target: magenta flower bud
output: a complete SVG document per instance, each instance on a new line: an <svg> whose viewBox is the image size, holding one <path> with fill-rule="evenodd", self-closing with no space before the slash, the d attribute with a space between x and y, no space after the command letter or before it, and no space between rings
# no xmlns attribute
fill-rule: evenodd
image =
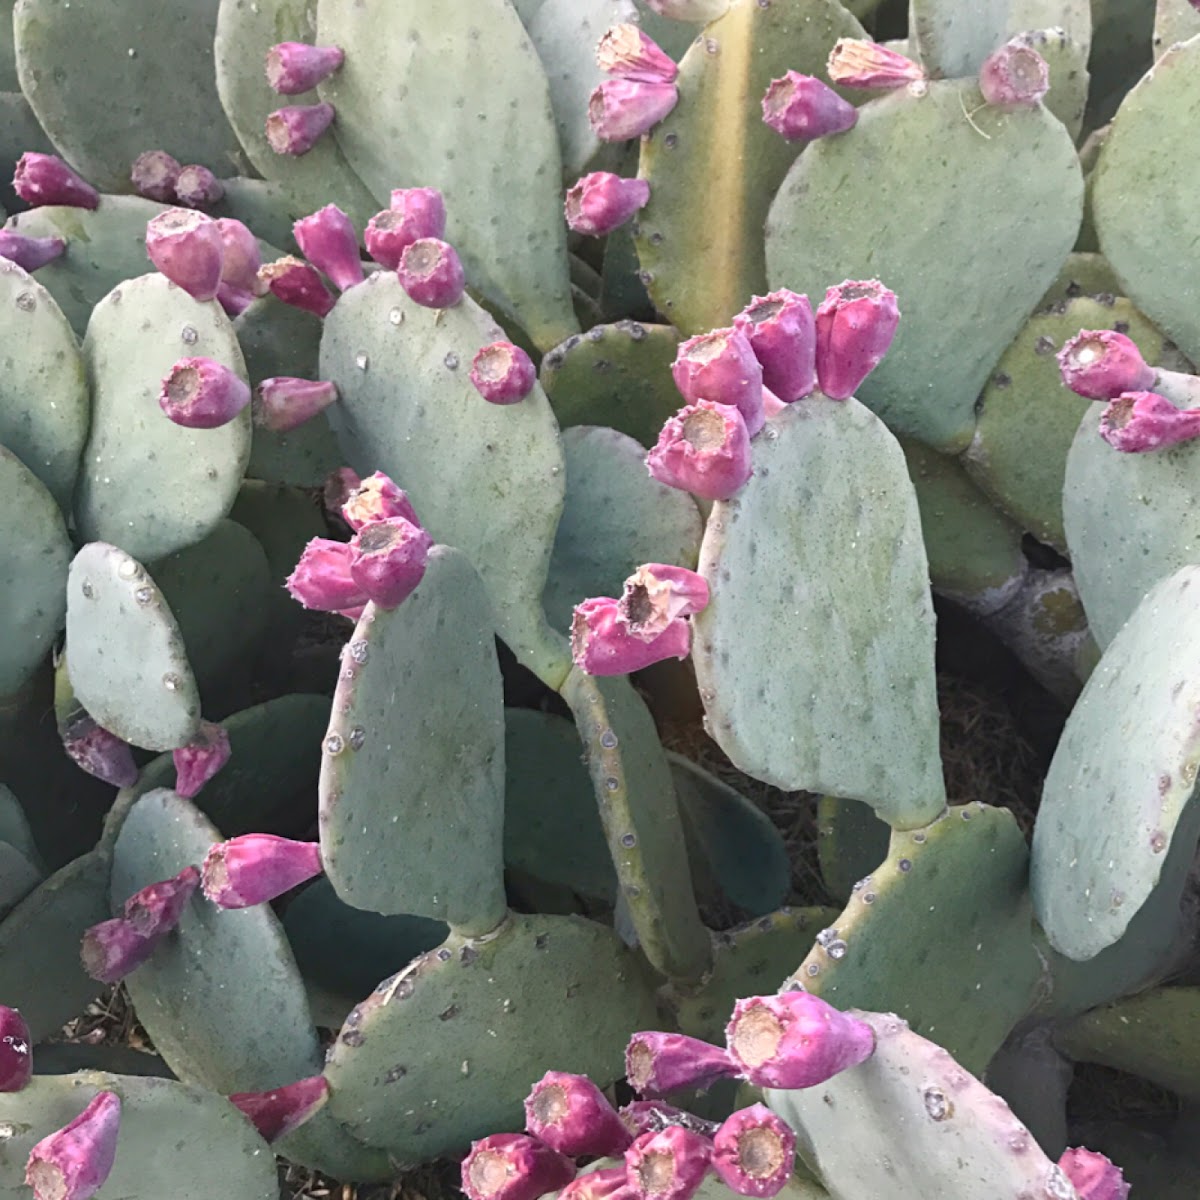
<svg viewBox="0 0 1200 1200"><path fill-rule="evenodd" d="M250 402L251 394L248 384L235 372L223 364L207 357L179 359L162 382L159 395L159 407L174 423L191 429L211 429L227 424Z"/></svg>
<svg viewBox="0 0 1200 1200"><path fill-rule="evenodd" d="M679 346L671 371L676 385L688 404L697 404L701 399L738 408L744 418L749 436L754 436L761 428L765 419L762 406L763 370L747 337L734 327L712 331L687 340Z"/></svg>
<svg viewBox="0 0 1200 1200"><path fill-rule="evenodd" d="M241 221L231 218L218 218L216 222L221 238L223 252L222 257L221 282L253 296L265 294L266 286L258 277L261 261L257 239L251 230Z"/></svg>
<svg viewBox="0 0 1200 1200"><path fill-rule="evenodd" d="M564 211L569 228L575 232L589 236L604 236L625 223L649 201L650 186L647 180L625 178L609 172L600 171L588 174L580 178L566 193Z"/></svg>
<svg viewBox="0 0 1200 1200"><path fill-rule="evenodd" d="M666 422L655 446L647 455L646 462L649 473L662 483L711 500L731 498L748 480L752 470L749 435L743 416L737 408L702 400L695 404L682 409Z"/></svg>
<svg viewBox="0 0 1200 1200"><path fill-rule="evenodd" d="M368 224L364 237L368 253L377 262L389 270L396 270L406 249L415 242L428 238L441 239L445 233L446 217L444 198L439 190L431 188L414 188L392 190L390 208L375 215Z"/></svg>
<svg viewBox="0 0 1200 1200"><path fill-rule="evenodd" d="M29 1154L24 1181L33 1189L35 1200L87 1200L101 1189L112 1168L116 1151L122 1103L114 1092L106 1091L99 1093L76 1118L63 1128L38 1142Z"/></svg>
<svg viewBox="0 0 1200 1200"><path fill-rule="evenodd" d="M626 1168L623 1164L621 1166L588 1171L580 1174L559 1193L558 1200L627 1200L631 1200L634 1194L628 1183Z"/></svg>
<svg viewBox="0 0 1200 1200"><path fill-rule="evenodd" d="M612 27L601 38L596 50L596 60L601 70L608 74L624 79L648 83L673 83L678 74L678 66L660 47L635 24L623 23Z"/></svg>
<svg viewBox="0 0 1200 1200"><path fill-rule="evenodd" d="M296 42L283 42L270 47L266 56L265 68L268 85L279 94L296 95L311 90L341 67L345 54L340 48L332 46L317 46Z"/></svg>
<svg viewBox="0 0 1200 1200"><path fill-rule="evenodd" d="M848 131L857 123L857 109L819 79L790 70L784 76L771 82L762 100L763 121L790 142L815 139Z"/></svg>
<svg viewBox="0 0 1200 1200"><path fill-rule="evenodd" d="M89 774L118 788L128 787L136 783L139 775L130 746L120 738L100 726L89 716L82 716L71 722L61 733L61 739L66 753L78 766Z"/></svg>
<svg viewBox="0 0 1200 1200"><path fill-rule="evenodd" d="M576 1177L576 1168L573 1162L536 1138L521 1134L494 1134L475 1142L461 1164L461 1187L470 1200L531 1200L564 1187Z"/></svg>
<svg viewBox="0 0 1200 1200"><path fill-rule="evenodd" d="M739 1069L725 1049L682 1034L650 1031L633 1034L627 1047L625 1058L627 1079L631 1087L641 1095L655 1096L686 1088L705 1089L720 1078L735 1076Z"/></svg>
<svg viewBox="0 0 1200 1200"><path fill-rule="evenodd" d="M1058 1165L1078 1194L1079 1200L1126 1200L1130 1192L1130 1185L1124 1181L1122 1171L1103 1154L1080 1147L1066 1149L1058 1161Z"/></svg>
<svg viewBox="0 0 1200 1200"><path fill-rule="evenodd" d="M269 834L246 834L213 845L206 854L202 867L202 888L207 899L223 908L238 909L268 902L306 881L322 873L319 843L294 840Z"/></svg>
<svg viewBox="0 0 1200 1200"><path fill-rule="evenodd" d="M1124 453L1141 453L1159 450L1200 436L1200 409L1180 410L1162 396L1149 391L1127 393L1109 402L1100 418L1099 431L1102 438L1115 449Z"/></svg>
<svg viewBox="0 0 1200 1200"><path fill-rule="evenodd" d="M657 1132L672 1125L680 1125L691 1128L695 1128L700 1119L682 1110L659 1099L634 1101L622 1107L618 1113L622 1123L634 1138L648 1132Z"/></svg>
<svg viewBox="0 0 1200 1200"><path fill-rule="evenodd" d="M474 357L470 374L471 382L483 398L492 404L505 405L518 403L530 393L536 381L537 371L526 351L508 341L498 341L479 350Z"/></svg>
<svg viewBox="0 0 1200 1200"><path fill-rule="evenodd" d="M356 532L362 530L366 525L396 517L400 517L421 528L421 523L405 491L401 490L384 472L376 472L363 481L348 468L343 468L354 480L346 479L349 489L340 503L335 506L349 526Z"/></svg>
<svg viewBox="0 0 1200 1200"><path fill-rule="evenodd" d="M176 179L175 190L177 203L187 208L196 209L204 208L216 203L224 197L224 187L209 168L196 164L191 164L182 167Z"/></svg>
<svg viewBox="0 0 1200 1200"><path fill-rule="evenodd" d="M328 1083L323 1075L315 1075L285 1086L264 1092L231 1094L227 1099L250 1120L264 1140L271 1143L283 1137L304 1123L326 1104L328 1097Z"/></svg>
<svg viewBox="0 0 1200 1200"><path fill-rule="evenodd" d="M350 573L353 579L370 601L384 609L394 609L405 600L419 584L425 572L428 556L433 540L425 530L402 517L392 517L365 525L355 535L351 543Z"/></svg>
<svg viewBox="0 0 1200 1200"><path fill-rule="evenodd" d="M163 150L151 150L142 153L133 163L130 178L136 192L145 198L164 203L174 203L176 181L182 168L178 161Z"/></svg>
<svg viewBox="0 0 1200 1200"><path fill-rule="evenodd" d="M665 118L674 108L678 100L678 92L674 83L658 82L645 82L629 79L613 79L600 84L590 95L588 110L589 121L598 138L606 142L619 142L640 137Z"/></svg>
<svg viewBox="0 0 1200 1200"><path fill-rule="evenodd" d="M874 1052L874 1033L869 1025L837 1010L814 995L797 990L775 995L739 999L725 1033L730 1057L739 1066L743 1077L755 1086L786 1089L812 1087L867 1059Z"/></svg>
<svg viewBox="0 0 1200 1200"><path fill-rule="evenodd" d="M627 674L671 657L682 659L690 653L690 624L681 618L671 623L663 633L649 642L635 637L621 620L617 600L603 597L586 599L575 607L571 631L572 660L586 673L595 676Z"/></svg>
<svg viewBox="0 0 1200 1200"><path fill-rule="evenodd" d="M844 86L866 88L897 88L926 79L924 70L916 63L895 51L870 41L843 38L836 42L827 61L827 73L833 82Z"/></svg>
<svg viewBox="0 0 1200 1200"><path fill-rule="evenodd" d="M344 612L364 606L368 598L350 574L351 549L349 544L322 538L313 538L307 544L296 567L287 580L285 585L290 594L306 608L321 611Z"/></svg>
<svg viewBox="0 0 1200 1200"><path fill-rule="evenodd" d="M131 922L123 918L114 918L89 927L84 933L81 946L81 960L85 971L92 978L104 984L116 983L130 974L150 958L161 939L142 936Z"/></svg>
<svg viewBox="0 0 1200 1200"><path fill-rule="evenodd" d="M6 259L15 263L26 271L31 273L60 257L65 252L66 242L61 238L53 237L45 238L31 237L6 229L0 229L0 258Z"/></svg>
<svg viewBox="0 0 1200 1200"><path fill-rule="evenodd" d="M231 748L228 734L221 725L202 720L198 733L186 744L173 750L172 757L176 772L175 793L189 799L197 795L203 787L228 761L231 755Z"/></svg>
<svg viewBox="0 0 1200 1200"><path fill-rule="evenodd" d="M1147 390L1154 385L1156 372L1144 360L1136 344L1124 334L1107 330L1083 330L1066 342L1057 356L1062 382L1078 395L1097 400L1114 399L1123 393Z"/></svg>
<svg viewBox="0 0 1200 1200"><path fill-rule="evenodd" d="M625 1153L627 1180L639 1200L688 1200L698 1189L711 1165L712 1142L701 1134L674 1124L657 1133L646 1133L637 1138Z"/></svg>
<svg viewBox="0 0 1200 1200"><path fill-rule="evenodd" d="M631 1143L632 1137L602 1091L586 1076L549 1071L535 1086L524 1102L527 1132L568 1157L620 1155ZM625 1172L621 1169L620 1174L622 1184Z"/></svg>
<svg viewBox="0 0 1200 1200"><path fill-rule="evenodd" d="M465 292L465 274L459 257L453 247L437 238L421 238L403 251L397 273L401 285L413 301L426 307L447 308L458 304Z"/></svg>
<svg viewBox="0 0 1200 1200"><path fill-rule="evenodd" d="M287 106L269 114L265 127L267 141L274 153L301 156L309 152L334 120L335 112L333 105L324 102L311 105Z"/></svg>
<svg viewBox="0 0 1200 1200"><path fill-rule="evenodd" d="M1020 38L1016 38L997 49L983 63L979 78L979 86L985 101L990 105L1004 109L1036 106L1049 90L1049 71L1046 62L1038 52Z"/></svg>
<svg viewBox="0 0 1200 1200"><path fill-rule="evenodd" d="M645 564L625 580L623 594L618 603L618 616L633 636L645 641L652 640L663 633L676 618L694 615L704 609L709 601L709 586L703 576L685 568L663 564Z"/></svg>
<svg viewBox="0 0 1200 1200"><path fill-rule="evenodd" d="M0 1092L16 1092L22 1090L29 1082L32 1076L31 1035L27 1024L16 1009L0 1005Z"/></svg>
<svg viewBox="0 0 1200 1200"><path fill-rule="evenodd" d="M795 1156L795 1134L788 1125L763 1104L756 1104L732 1114L720 1127L714 1136L712 1165L716 1173L730 1189L742 1195L757 1197L773 1197L782 1189L792 1174Z"/></svg>
<svg viewBox="0 0 1200 1200"><path fill-rule="evenodd" d="M170 879L151 884L129 897L123 907L124 920L143 938L158 941L177 926L185 908L200 883L200 872L194 865L190 865Z"/></svg>
<svg viewBox="0 0 1200 1200"><path fill-rule="evenodd" d="M762 368L763 383L784 403L791 403L811 393L816 386L816 325L808 296L783 289L762 297L755 296L750 304L734 319L734 326L748 341Z"/></svg>
<svg viewBox="0 0 1200 1200"><path fill-rule="evenodd" d="M173 208L152 218L147 224L146 247L148 257L162 274L197 300L204 301L214 299L221 279L224 248L221 232L216 222L205 214L183 208Z"/></svg>
<svg viewBox="0 0 1200 1200"><path fill-rule="evenodd" d="M255 295L249 291L234 286L223 280L218 286L216 300L229 317L235 318L245 311L255 300Z"/></svg>
<svg viewBox="0 0 1200 1200"><path fill-rule="evenodd" d="M260 268L258 275L260 280L274 296L282 302L309 312L323 319L333 307L336 301L324 284L317 270L309 264L294 257L288 256Z"/></svg>
<svg viewBox="0 0 1200 1200"><path fill-rule="evenodd" d="M99 193L60 158L54 155L26 151L17 162L13 180L13 189L19 197L32 207L52 205L71 206L94 210L99 206Z"/></svg>
<svg viewBox="0 0 1200 1200"><path fill-rule="evenodd" d="M893 340L899 321L899 313L895 294L876 280L860 282L850 280L829 289L815 316L817 375L821 391L831 399L845 399L851 396L862 382L883 359Z"/></svg>
<svg viewBox="0 0 1200 1200"><path fill-rule="evenodd" d="M328 381L311 381L290 377L272 377L261 382L255 392L254 413L255 424L275 432L288 432L300 426L327 408L340 397L336 385Z"/></svg>
<svg viewBox="0 0 1200 1200"><path fill-rule="evenodd" d="M320 270L331 279L341 292L363 281L364 277L355 230L347 215L335 205L330 204L313 214L294 223L293 230L296 241L304 255Z"/></svg>

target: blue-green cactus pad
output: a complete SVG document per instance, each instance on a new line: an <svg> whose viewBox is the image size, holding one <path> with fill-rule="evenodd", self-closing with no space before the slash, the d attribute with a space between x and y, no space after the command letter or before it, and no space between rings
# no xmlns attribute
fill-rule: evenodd
<svg viewBox="0 0 1200 1200"><path fill-rule="evenodd" d="M973 0L968 5L956 0L909 0L909 40L926 71L934 78L955 78L977 75L986 57L1005 41L1009 21L1011 0Z"/></svg>

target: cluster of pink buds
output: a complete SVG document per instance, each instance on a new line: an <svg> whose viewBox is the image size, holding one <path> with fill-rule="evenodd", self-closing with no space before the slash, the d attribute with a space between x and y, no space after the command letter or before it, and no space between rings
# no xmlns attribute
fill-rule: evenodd
<svg viewBox="0 0 1200 1200"><path fill-rule="evenodd" d="M143 197L160 202L195 209L210 207L224 197L224 186L209 168L199 164L182 165L165 150L150 150L139 155L132 165L130 178L136 192Z"/></svg>
<svg viewBox="0 0 1200 1200"><path fill-rule="evenodd" d="M34 1200L88 1200L100 1190L111 1172L116 1154L121 1112L121 1100L113 1091L102 1091L67 1125L38 1142L29 1153L24 1182L33 1190Z"/></svg>
<svg viewBox="0 0 1200 1200"><path fill-rule="evenodd" d="M614 77L598 86L590 95L588 109L589 121L598 138L607 142L619 142L642 136L669 114L678 102L678 91L674 82L678 72L676 64L635 24L620 24L608 30L599 42L596 55L598 64L605 73Z"/></svg>
<svg viewBox="0 0 1200 1200"><path fill-rule="evenodd" d="M267 52L265 68L268 83L273 90L282 95L297 95L311 90L341 67L345 55L339 47L324 47L286 41L273 46ZM335 114L333 106L327 103L287 106L271 113L266 120L266 134L268 142L275 153L299 156L308 153L333 121Z"/></svg>
<svg viewBox="0 0 1200 1200"><path fill-rule="evenodd" d="M598 597L586 599L575 607L571 631L572 658L582 671L595 676L626 674L672 657L682 659L691 652L691 616L702 611L709 602L709 586L701 575L682 567L654 563L644 565L625 581L621 598Z"/></svg>
<svg viewBox="0 0 1200 1200"><path fill-rule="evenodd" d="M443 195L433 187L392 190L389 209L376 214L367 225L365 240L368 254L384 268L396 271L398 279L410 299L423 306L440 309L452 307L460 302L465 292L465 271L455 248L444 240L446 213Z"/></svg>
<svg viewBox="0 0 1200 1200"><path fill-rule="evenodd" d="M99 193L59 157L43 153L27 152L17 161L12 184L14 192L31 207L52 206L70 206L93 210L98 207L100 200Z"/></svg>

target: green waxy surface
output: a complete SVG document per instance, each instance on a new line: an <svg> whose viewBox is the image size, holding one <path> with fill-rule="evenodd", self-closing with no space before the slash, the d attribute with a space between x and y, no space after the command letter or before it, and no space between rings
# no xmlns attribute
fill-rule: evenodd
<svg viewBox="0 0 1200 1200"><path fill-rule="evenodd" d="M586 1074L602 1087L623 1074L623 1050L632 1031L656 1027L657 1011L637 960L608 929L579 918L513 915L492 937L473 940L452 935L444 944L384 983L351 1014L331 1050L327 1067L331 1114L364 1141L385 1148L395 1159L412 1162L460 1149L471 1140L501 1130L521 1127L522 1102L533 1082L549 1069Z"/></svg>
<svg viewBox="0 0 1200 1200"><path fill-rule="evenodd" d="M14 263L0 259L0 399L0 442L20 459L43 482L63 510L67 511L91 415L83 363L75 336L51 296L41 284Z"/></svg>
<svg viewBox="0 0 1200 1200"><path fill-rule="evenodd" d="M890 828L876 816L870 806L856 800L826 796L819 799L817 811L817 846L822 878L831 896L843 903L849 901L855 884L877 868L887 858L890 835Z"/></svg>
<svg viewBox="0 0 1200 1200"><path fill-rule="evenodd" d="M1156 56L1162 54L1175 43L1186 41L1200 33L1200 12L1187 0L1157 0L1155 18L1153 41Z"/></svg>
<svg viewBox="0 0 1200 1200"><path fill-rule="evenodd" d="M1121 285L1111 267L1101 254L1094 252L1083 252L1073 251L1067 258L1056 279L1039 303L1038 313L1083 296L1088 296L1103 303L1107 297L1117 297L1120 293Z"/></svg>
<svg viewBox="0 0 1200 1200"><path fill-rule="evenodd" d="M383 207L393 187L434 186L445 195L448 221L446 239L458 249L471 283L518 320L539 347L548 349L575 331L565 259L566 233L560 188L562 166L546 77L536 51L508 0L472 0L472 4L432 7L424 0L393 0L384 8L343 0L319 0L316 40L345 50L345 66L318 89L339 113L332 130L352 167Z"/></svg>
<svg viewBox="0 0 1200 1200"><path fill-rule="evenodd" d="M0 782L0 839L18 852L32 864L39 865L41 858L34 841L22 807L13 792Z"/></svg>
<svg viewBox="0 0 1200 1200"><path fill-rule="evenodd" d="M650 181L651 199L638 215L637 249L647 287L657 309L687 335L727 326L756 293L765 294L768 271L763 258L762 230L770 202L802 146L788 142L762 122L761 99L771 81L791 69L828 81L824 64L833 45L840 37L864 38L862 26L835 0L777 0L767 7L752 0L740 0L707 27L680 62L678 106L643 140L639 176Z"/></svg>
<svg viewBox="0 0 1200 1200"><path fill-rule="evenodd" d="M897 294L902 319L887 357L860 386L858 397L897 430L939 449L956 452L971 440L976 399L990 371L1055 278L1075 239L1082 210L1082 177L1068 131L1042 107L1002 112L985 107L973 80L933 82L922 96L901 88L865 105L856 128L845 136L823 139L808 148L790 171L771 206L766 233L768 280L773 288L786 287L821 298L824 289L844 279L879 279ZM1012 213L1037 214L1014 228ZM920 186L914 185L912 162L922 163Z"/></svg>
<svg viewBox="0 0 1200 1200"><path fill-rule="evenodd" d="M66 609L64 592L72 547L57 503L37 477L16 456L0 445L0 548L0 676L0 696L8 696L18 691L48 654L63 625Z"/></svg>
<svg viewBox="0 0 1200 1200"><path fill-rule="evenodd" d="M566 498L555 541L543 603L552 626L569 633L573 608L585 598L599 596L620 597L624 580L645 563L662 563L695 569L704 526L694 500L686 493L657 482L644 468L645 451L637 442L616 430L597 426L577 426L563 432L567 485Z"/></svg>
<svg viewBox="0 0 1200 1200"><path fill-rule="evenodd" d="M1060 28L1046 28L1024 33L1022 40L1039 54L1047 64L1049 76L1049 88L1043 100L1046 109L1063 123L1074 141L1079 138L1084 118L1090 80L1087 69L1088 45L1071 37Z"/></svg>
<svg viewBox="0 0 1200 1200"><path fill-rule="evenodd" d="M320 377L336 382L342 399L330 412L346 459L364 477L380 469L408 492L421 520L434 538L465 552L489 590L499 633L520 660L553 687L570 670L566 643L547 626L540 602L564 494L563 455L554 415L539 385L517 405L499 406L485 402L468 379L470 364L478 349L504 337L498 326L468 297L448 311L423 308L407 298L393 272L378 273L343 295L325 322L321 344Z"/></svg>
<svg viewBox="0 0 1200 1200"><path fill-rule="evenodd" d="M944 808L933 657L934 621L917 505L899 446L881 422L855 400L833 401L816 394L774 418L754 443L754 476L733 499L713 505L699 565L712 590L710 605L694 619L693 660L711 734L739 769L786 790L803 789L864 800L895 828L911 828L928 823Z"/></svg>
<svg viewBox="0 0 1200 1200"><path fill-rule="evenodd" d="M67 586L67 628L70 682L80 703L101 726L135 746L167 751L186 743L198 729L201 715L198 691L178 625L160 590L138 562L118 548L96 541L83 547L72 561Z"/></svg>
<svg viewBox="0 0 1200 1200"><path fill-rule="evenodd" d="M1012 0L973 0L968 5L956 0L910 0L909 9L910 38L924 68L932 78L954 78L976 75L988 55L1005 41Z"/></svg>
<svg viewBox="0 0 1200 1200"><path fill-rule="evenodd" d="M1200 821L1200 810L1194 802L1200 751L1194 714L1200 702L1200 626L1195 600L1200 591L1200 567L1189 565L1155 586L1109 645L1069 717L1046 778L1033 839L1031 886L1037 917L1055 949L1075 960L1089 959L1120 938L1157 883L1174 838L1194 847Z"/></svg>
<svg viewBox="0 0 1200 1200"><path fill-rule="evenodd" d="M208 357L244 376L244 364L232 326L216 301L198 303L160 274L148 274L121 284L94 309L83 348L93 399L93 420L76 498L76 519L84 539L108 541L147 562L202 540L232 506L248 460L251 434L249 406L219 429L190 429L174 424L158 406L161 382L180 358Z"/></svg>
<svg viewBox="0 0 1200 1200"><path fill-rule="evenodd" d="M385 914L418 914L442 920L475 936L495 928L506 912L502 875L504 768L503 697L487 594L466 556L450 547L434 547L419 587L398 608L388 611L369 604L345 652L323 754L320 782L321 847L326 874L344 902Z"/></svg>
<svg viewBox="0 0 1200 1200"><path fill-rule="evenodd" d="M274 1154L250 1123L223 1097L173 1080L85 1071L73 1075L36 1077L27 1088L17 1093L0 1093L0 1121L7 1132L0 1164L0 1196L7 1200L27 1200L30 1194L23 1177L26 1160L35 1143L74 1120L101 1091L115 1092L121 1101L120 1130L111 1174L95 1194L96 1200L201 1200L218 1195L224 1200L273 1200L278 1194Z"/></svg>
<svg viewBox="0 0 1200 1200"><path fill-rule="evenodd" d="M0 921L44 880L42 873L23 853L6 842L0 841Z"/></svg>
<svg viewBox="0 0 1200 1200"><path fill-rule="evenodd" d="M0 221L5 209L11 210L22 205L11 184L16 163L25 152L54 153L54 148L45 135L26 99L14 79L0 91L0 179ZM11 37L11 24L4 13L0 11L0 41L6 28ZM4 71L2 50L0 50L0 75Z"/></svg>

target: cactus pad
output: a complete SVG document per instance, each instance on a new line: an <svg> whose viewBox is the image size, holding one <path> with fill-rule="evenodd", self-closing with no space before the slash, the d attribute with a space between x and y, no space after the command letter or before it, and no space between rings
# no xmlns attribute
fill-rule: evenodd
<svg viewBox="0 0 1200 1200"><path fill-rule="evenodd" d="M956 0L911 0L909 7L909 40L928 73L934 78L957 78L977 74L985 58L1005 40L1012 0L976 0L967 6Z"/></svg>
<svg viewBox="0 0 1200 1200"><path fill-rule="evenodd" d="M859 801L826 796L819 799L817 810L817 846L822 878L830 895L844 904L849 901L855 884L878 867L887 857L891 829L876 816L870 806Z"/></svg>

